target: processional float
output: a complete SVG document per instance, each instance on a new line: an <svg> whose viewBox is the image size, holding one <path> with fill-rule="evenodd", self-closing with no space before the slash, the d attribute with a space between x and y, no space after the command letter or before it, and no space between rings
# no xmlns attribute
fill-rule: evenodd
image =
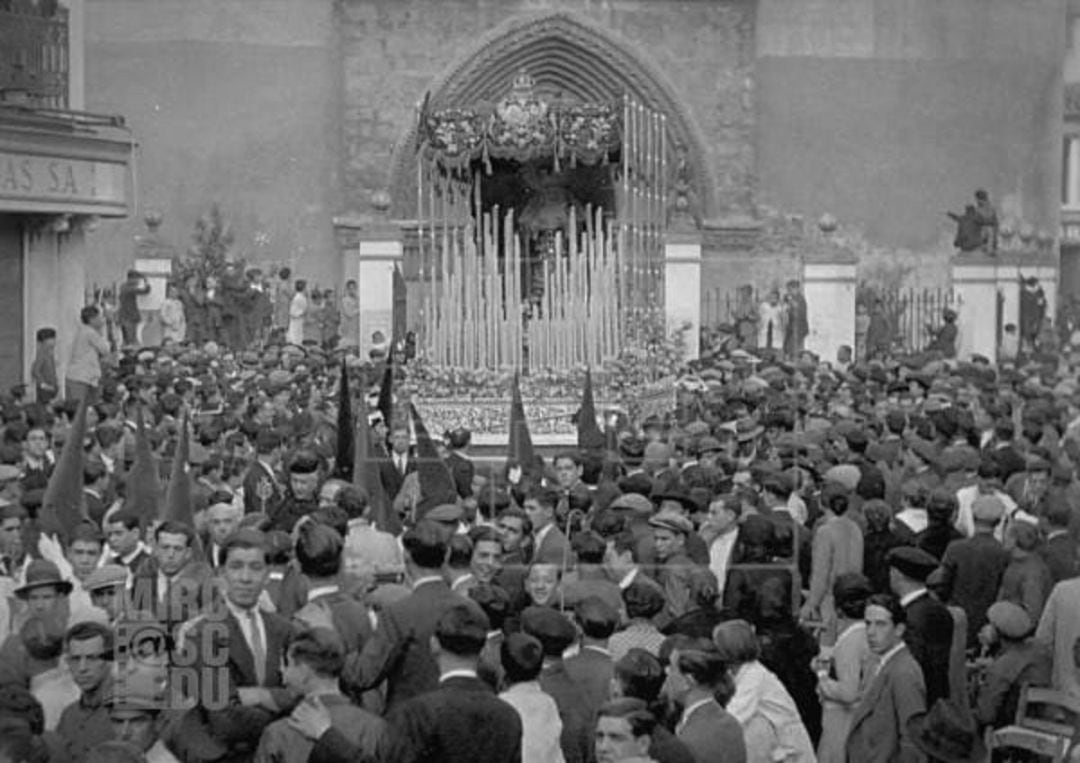
<svg viewBox="0 0 1080 763"><path fill-rule="evenodd" d="M644 316L663 309L662 257L668 195L666 118L628 95L610 104L588 104L539 97L531 78L522 72L509 94L494 106L422 106L419 111L417 161L419 269L424 290L419 349L431 363L440 366L497 369L564 369L584 365L596 366L618 354ZM574 177L583 173L591 180L584 202L574 190Z"/></svg>

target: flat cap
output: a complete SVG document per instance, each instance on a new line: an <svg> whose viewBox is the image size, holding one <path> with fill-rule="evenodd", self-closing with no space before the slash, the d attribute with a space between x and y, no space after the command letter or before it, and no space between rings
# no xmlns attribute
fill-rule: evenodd
<svg viewBox="0 0 1080 763"><path fill-rule="evenodd" d="M126 586L128 575L128 570L125 566L117 564L106 564L92 571L83 583L82 587L87 593L119 587Z"/></svg>
<svg viewBox="0 0 1080 763"><path fill-rule="evenodd" d="M892 549L887 555L886 560L889 567L894 567L904 575L920 582L924 582L927 578L939 565L939 561L927 552L917 548L904 546Z"/></svg>
<svg viewBox="0 0 1080 763"><path fill-rule="evenodd" d="M710 430L709 425L702 421L694 421L686 425L685 430L686 434L691 437L700 437L708 434Z"/></svg>
<svg viewBox="0 0 1080 763"><path fill-rule="evenodd" d="M1002 636L1012 639L1022 639L1030 633L1033 627L1031 618L1021 606L1009 601L997 601L987 611L987 619Z"/></svg>
<svg viewBox="0 0 1080 763"><path fill-rule="evenodd" d="M710 435L708 435L701 438L698 445L698 449L700 453L704 454L723 450L723 446L720 440Z"/></svg>
<svg viewBox="0 0 1080 763"><path fill-rule="evenodd" d="M849 464L844 464L830 467L824 474L824 481L837 483L851 491L855 490L861 478L861 473L857 466Z"/></svg>
<svg viewBox="0 0 1080 763"><path fill-rule="evenodd" d="M957 446L945 449L940 458L939 463L940 468L946 473L951 473L963 471L974 471L978 469L979 463L979 455L977 451L969 446Z"/></svg>
<svg viewBox="0 0 1080 763"><path fill-rule="evenodd" d="M530 606L523 611L521 617L521 626L523 632L538 639L542 644L545 656L559 656L576 640L577 632L573 624L562 614L556 610L548 607Z"/></svg>
<svg viewBox="0 0 1080 763"><path fill-rule="evenodd" d="M1004 515L1005 511L1005 506L1002 500L993 494L988 495L980 495L976 497L972 504L972 515L974 520L986 524L996 525Z"/></svg>
<svg viewBox="0 0 1080 763"><path fill-rule="evenodd" d="M609 506L610 509L626 509L640 514L647 515L651 514L653 509L653 505L650 499L644 495L637 493L626 493L616 498Z"/></svg>
<svg viewBox="0 0 1080 763"><path fill-rule="evenodd" d="M667 444L654 441L645 446L643 459L647 462L667 462L671 457L671 449Z"/></svg>
<svg viewBox="0 0 1080 763"><path fill-rule="evenodd" d="M649 524L653 527L687 535L693 533L693 526L689 519L673 511L663 511L649 519Z"/></svg>

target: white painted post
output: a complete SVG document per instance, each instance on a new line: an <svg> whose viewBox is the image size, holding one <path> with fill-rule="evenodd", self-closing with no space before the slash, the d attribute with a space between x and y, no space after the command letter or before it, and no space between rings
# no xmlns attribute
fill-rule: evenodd
<svg viewBox="0 0 1080 763"><path fill-rule="evenodd" d="M375 331L381 331L388 341L393 341L394 273L394 269L401 266L403 259L403 245L400 232L381 227L361 233L357 272L359 312L359 340L361 357L366 357L373 346L372 336Z"/></svg>
<svg viewBox="0 0 1080 763"><path fill-rule="evenodd" d="M685 325L690 326L685 334L685 360L694 360L700 357L702 237L696 233L669 233L663 250L665 258L664 284L665 288L664 305L668 334Z"/></svg>
<svg viewBox="0 0 1080 763"><path fill-rule="evenodd" d="M954 294L957 299L958 326L957 359L967 359L973 354L983 355L993 363L997 361L997 348L996 315L998 292L998 267L993 264L954 264L952 276Z"/></svg>
<svg viewBox="0 0 1080 763"><path fill-rule="evenodd" d="M806 350L814 353L824 362L835 362L839 347L846 345L855 350L856 278L856 265L852 263L818 263L806 262L803 269L803 290L807 305L807 315L809 331L805 345Z"/></svg>

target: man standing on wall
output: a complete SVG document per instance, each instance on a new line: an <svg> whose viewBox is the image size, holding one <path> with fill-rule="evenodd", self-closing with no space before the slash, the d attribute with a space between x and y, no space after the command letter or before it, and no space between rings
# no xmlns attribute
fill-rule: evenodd
<svg viewBox="0 0 1080 763"><path fill-rule="evenodd" d="M92 305L83 308L80 314L81 323L73 341L65 382L65 399L70 400L80 400L86 397L89 404L95 403L102 372L102 361L110 356L110 348L102 332L106 321L98 307Z"/></svg>
<svg viewBox="0 0 1080 763"><path fill-rule="evenodd" d="M125 347L136 346L138 342L137 330L141 320L141 316L137 301L139 297L150 293L151 288L145 277L135 270L128 270L127 279L120 287L118 301L118 319L121 327L123 344Z"/></svg>
<svg viewBox="0 0 1080 763"><path fill-rule="evenodd" d="M809 332L807 303L802 291L798 280L793 279L787 282L787 292L785 296L787 319L785 326L784 349L786 357L792 360L796 359L803 350L806 338Z"/></svg>
<svg viewBox="0 0 1080 763"><path fill-rule="evenodd" d="M1047 301L1044 291L1035 277L1028 277L1023 280L1020 295L1019 318L1019 329L1020 337L1019 348L1021 352L1034 352L1037 348L1037 339L1047 313Z"/></svg>
<svg viewBox="0 0 1080 763"><path fill-rule="evenodd" d="M300 279L295 282L294 294L290 303L289 312L289 321L286 338L286 342L302 347L305 336L304 331L305 319L309 309L309 305L306 291L307 285L306 280Z"/></svg>

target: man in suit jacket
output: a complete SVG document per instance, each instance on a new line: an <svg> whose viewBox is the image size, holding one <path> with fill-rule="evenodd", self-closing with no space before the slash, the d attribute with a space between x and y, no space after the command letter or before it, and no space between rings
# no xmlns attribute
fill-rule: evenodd
<svg viewBox="0 0 1080 763"><path fill-rule="evenodd" d="M572 678L567 671L562 654L575 640L576 632L572 623L558 611L549 607L532 606L525 609L521 616L521 630L540 641L544 654L544 661L538 681L542 690L553 698L556 704L562 724L560 743L566 763L583 763L591 758L593 713L585 699L583 686Z"/></svg>
<svg viewBox="0 0 1080 763"><path fill-rule="evenodd" d="M286 685L327 709L331 728L337 729L347 743L356 746L361 756L375 756L378 743L386 729L383 719L350 703L338 688L338 678L345 655L345 647L340 635L332 629L317 627L305 631L289 644L284 675ZM307 761L314 745L312 741L292 726L291 719L283 718L272 722L262 734L254 763L286 763L290 761Z"/></svg>
<svg viewBox="0 0 1080 763"><path fill-rule="evenodd" d="M912 655L922 670L926 686L927 702L931 704L940 698L949 698L950 655L954 621L947 608L931 596L925 585L925 581L937 566L937 561L925 551L909 547L899 547L890 551L886 559L890 569L890 582L893 593L897 595L904 610L905 626L903 630L903 637Z"/></svg>
<svg viewBox="0 0 1080 763"><path fill-rule="evenodd" d="M598 763L619 763L623 761L650 761L655 759L655 738L663 729L644 701L628 697L613 700L603 706L598 713L595 746L595 757Z"/></svg>
<svg viewBox="0 0 1080 763"><path fill-rule="evenodd" d="M133 574L145 560L150 557L150 550L141 539L142 527L142 518L133 510L123 509L112 514L104 524L104 530L111 554L107 559L108 563L123 565Z"/></svg>
<svg viewBox="0 0 1080 763"><path fill-rule="evenodd" d="M671 652L665 688L670 697L682 705L682 714L675 728L676 737L686 745L699 763L746 763L747 752L743 729L738 721L719 704L715 695L726 683L728 668L723 656L712 642L705 639L696 639Z"/></svg>
<svg viewBox="0 0 1080 763"><path fill-rule="evenodd" d="M406 597L389 605L381 611L375 632L360 651L348 655L342 675L342 685L346 692L354 697L387 681L386 703L388 712L413 697L435 689L438 685L439 672L430 648L430 641L440 617L453 606L461 604L476 606L465 598L452 592L443 577L442 570L447 558L447 546L443 530L430 521L423 520L403 536L407 572L412 582L412 592Z"/></svg>
<svg viewBox="0 0 1080 763"><path fill-rule="evenodd" d="M657 627L662 630L668 625L695 607L691 597L692 586L691 582L696 566L686 552L686 540L693 532L693 526L690 520L678 513L670 511L661 511L648 522L653 528L659 565L656 580L664 588L666 604L664 609L654 620Z"/></svg>
<svg viewBox="0 0 1080 763"><path fill-rule="evenodd" d="M918 763L924 759L908 732L908 721L915 715L926 711L927 701L922 671L904 642L905 614L896 597L878 594L867 602L865 618L870 648L880 659L872 681L854 709L851 728L847 743L847 756L849 761L879 761L883 763Z"/></svg>
<svg viewBox="0 0 1080 763"><path fill-rule="evenodd" d="M813 535L811 576L809 583L809 596L802 609L802 619L807 620L822 619L828 632L832 637L836 619L836 613L832 594L833 584L837 577L848 572L862 573L863 567L863 535L857 524L847 516L849 493L841 486L829 483L822 492L821 503L825 513L823 521L816 528Z"/></svg>
<svg viewBox="0 0 1080 763"><path fill-rule="evenodd" d="M329 762L392 761L403 763L500 763L522 760L522 723L516 709L496 697L490 686L476 676L477 657L485 644L488 622L482 612L467 604L456 604L445 610L439 617L430 640L430 647L438 664L439 677L435 689L403 702L387 716L387 727L375 758L362 756L359 748L347 742L341 732L329 726L328 718L317 705L302 703L294 713L295 726L318 740L311 759Z"/></svg>
<svg viewBox="0 0 1080 763"><path fill-rule="evenodd" d="M986 613L990 605L997 599L1005 569L1010 565L1010 554L994 536L995 528L1001 521L1005 508L1000 499L993 495L980 495L972 503L974 533L972 537L954 541L947 546L941 561L943 576L941 589L945 602L964 608L968 618L967 647L977 647L977 634L986 623Z"/></svg>
<svg viewBox="0 0 1080 763"><path fill-rule="evenodd" d="M276 474L281 455L282 444L280 435L270 429L263 429L258 432L255 438L256 458L247 472L243 481L244 513L262 512L273 517L284 497L284 490Z"/></svg>
<svg viewBox="0 0 1080 763"><path fill-rule="evenodd" d="M552 564L564 569L570 565L573 560L568 539L556 524L556 510L559 500L559 495L556 491L546 488L536 488L530 491L523 504L525 512L533 527L533 554L531 560L531 564Z"/></svg>
<svg viewBox="0 0 1080 763"><path fill-rule="evenodd" d="M1049 500L1045 515L1048 531L1045 543L1039 548L1039 552L1049 567L1054 583L1073 577L1078 573L1077 556L1078 546L1068 531L1072 512L1069 504L1056 495Z"/></svg>
<svg viewBox="0 0 1080 763"><path fill-rule="evenodd" d="M83 469L83 499L88 517L96 523L100 524L109 507L108 492L109 475L103 463L98 459L92 459L85 463Z"/></svg>
<svg viewBox="0 0 1080 763"><path fill-rule="evenodd" d="M224 595L219 605L181 629L182 650L192 661L194 680L189 698L196 703L169 741L182 759L198 761L251 761L262 731L277 716L291 708L298 696L282 686L281 664L286 644L292 634L289 623L275 614L259 611L258 602L269 576L265 534L245 527L237 531L225 544L222 577ZM212 739L225 753L209 755L195 747L199 740Z"/></svg>
<svg viewBox="0 0 1080 763"><path fill-rule="evenodd" d="M1003 482L1007 482L1012 475L1026 471L1026 460L1016 448L1014 442L1015 426L1012 420L1005 418L996 422L994 426L994 440L986 451L998 464Z"/></svg>
<svg viewBox="0 0 1080 763"><path fill-rule="evenodd" d="M382 483L389 500L393 501L401 490L407 475L415 471L417 466L409 445L410 436L407 421L403 420L394 424L390 436L390 452L388 458L379 462L379 472Z"/></svg>
<svg viewBox="0 0 1080 763"><path fill-rule="evenodd" d="M243 509L234 502L231 495L223 491L217 491L211 497L211 503L205 513L207 529L206 544L206 555L207 561L211 568L216 570L224 565L224 549L226 542L239 527L243 517Z"/></svg>
<svg viewBox="0 0 1080 763"><path fill-rule="evenodd" d="M134 574L130 599L136 611L149 612L172 633L176 627L191 619L210 603L208 584L213 572L206 563L194 555L195 533L191 526L168 519L154 530L155 544L152 556L144 560Z"/></svg>
<svg viewBox="0 0 1080 763"><path fill-rule="evenodd" d="M301 621L309 621L311 615L323 609L325 616L315 619L320 622L326 620L341 637L346 654L358 651L371 637L372 627L367 608L359 600L341 588L340 581L344 543L338 531L326 525L312 521L302 523L296 532L295 552L300 572L307 582L304 604L296 611L295 618Z"/></svg>
<svg viewBox="0 0 1080 763"><path fill-rule="evenodd" d="M595 713L610 697L611 683L614 673L614 662L608 647L608 641L619 622L619 612L599 597L590 597L583 600L575 607L575 619L582 634L579 653L564 660L566 673L580 685L591 712Z"/></svg>

